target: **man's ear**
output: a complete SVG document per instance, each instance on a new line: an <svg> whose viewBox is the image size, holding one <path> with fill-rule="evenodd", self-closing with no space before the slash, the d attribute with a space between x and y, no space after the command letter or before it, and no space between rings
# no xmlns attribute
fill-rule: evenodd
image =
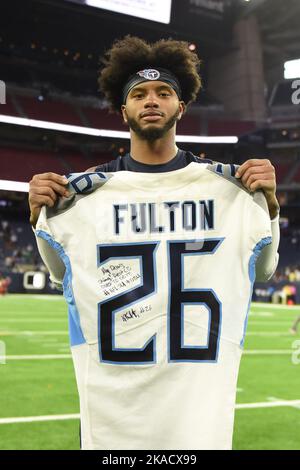
<svg viewBox="0 0 300 470"><path fill-rule="evenodd" d="M180 109L180 113L178 117L178 120L180 120L182 116L185 112L186 110L186 106L184 102L185 101L180 101L179 104Z"/></svg>
<svg viewBox="0 0 300 470"><path fill-rule="evenodd" d="M123 115L123 120L126 124L128 122L127 117L126 111L126 107L127 106L123 105L121 107L122 117Z"/></svg>

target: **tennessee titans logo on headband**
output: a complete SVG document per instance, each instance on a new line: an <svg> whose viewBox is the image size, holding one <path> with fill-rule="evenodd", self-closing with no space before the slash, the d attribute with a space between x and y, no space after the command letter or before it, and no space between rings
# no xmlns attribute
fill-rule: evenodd
<svg viewBox="0 0 300 470"><path fill-rule="evenodd" d="M179 99L181 99L181 90L179 81L175 75L167 69L160 68L156 69L148 68L139 71L130 76L124 86L122 91L123 99L123 103L125 104L127 96L132 89L139 84L148 81L154 81L159 80L168 83L174 89L177 94Z"/></svg>
<svg viewBox="0 0 300 470"><path fill-rule="evenodd" d="M160 73L158 70L154 69L145 69L136 73L141 77L142 77L148 80L158 80L159 76L160 78Z"/></svg>

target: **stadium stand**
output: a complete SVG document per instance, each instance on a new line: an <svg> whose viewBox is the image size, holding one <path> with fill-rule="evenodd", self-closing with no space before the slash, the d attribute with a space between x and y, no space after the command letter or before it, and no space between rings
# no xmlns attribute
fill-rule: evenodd
<svg viewBox="0 0 300 470"><path fill-rule="evenodd" d="M113 157L103 154L98 153L86 156L81 153L62 150L59 152L48 152L44 150L32 150L8 147L0 147L1 171L1 179L24 182L28 182L34 174L47 172L49 171L60 174L66 174L72 172L80 172L98 164L104 163Z"/></svg>
<svg viewBox="0 0 300 470"><path fill-rule="evenodd" d="M43 120L54 122L58 122L62 123L75 125L82 126L83 124L74 107L72 107L67 103L56 102L49 99L47 99L40 101L34 98L23 96L18 96L17 100L22 109L24 113L24 117L27 117L32 119Z"/></svg>
<svg viewBox="0 0 300 470"><path fill-rule="evenodd" d="M4 179L25 182L30 180L35 173L43 173L47 167L49 172L50 171L63 174L68 170L64 165L63 160L53 152L11 148L7 147L0 148L1 168L1 179Z"/></svg>
<svg viewBox="0 0 300 470"><path fill-rule="evenodd" d="M300 169L299 167L298 171L294 177L294 181L297 182L299 182L300 184Z"/></svg>
<svg viewBox="0 0 300 470"><path fill-rule="evenodd" d="M26 221L21 221L21 222L2 220L0 227L0 272L13 273L22 273L29 270L45 270L43 264L35 246L35 238L30 227Z"/></svg>
<svg viewBox="0 0 300 470"><path fill-rule="evenodd" d="M273 162L273 164L275 167L276 171L276 175L278 184L284 183L285 181L285 179L294 163L282 162Z"/></svg>

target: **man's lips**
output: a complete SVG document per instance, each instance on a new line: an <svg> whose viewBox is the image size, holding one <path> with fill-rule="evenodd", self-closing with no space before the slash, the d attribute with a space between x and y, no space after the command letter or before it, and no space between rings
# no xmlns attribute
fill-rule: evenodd
<svg viewBox="0 0 300 470"><path fill-rule="evenodd" d="M143 116L145 117L141 118L147 121L156 121L160 119L161 117L161 115L146 115L148 116Z"/></svg>
<svg viewBox="0 0 300 470"><path fill-rule="evenodd" d="M141 116L141 118L147 121L155 121L159 120L162 116L160 113L156 112L149 112L147 113L143 113Z"/></svg>

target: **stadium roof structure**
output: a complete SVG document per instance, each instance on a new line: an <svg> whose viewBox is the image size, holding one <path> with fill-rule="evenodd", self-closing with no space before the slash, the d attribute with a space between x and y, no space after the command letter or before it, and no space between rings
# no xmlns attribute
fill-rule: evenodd
<svg viewBox="0 0 300 470"><path fill-rule="evenodd" d="M37 81L49 83L59 89L73 93L83 92L97 94L97 84L95 78L99 64L99 59L116 38L121 38L128 34L140 36L150 41L171 37L195 44L197 51L203 62L202 72L205 80L206 66L210 58L225 54L232 49L232 33L234 24L238 18L254 15L258 18L262 39L267 81L272 85L281 78L280 74L285 60L299 58L300 38L299 28L300 0L249 0L173 0L170 24L163 24L84 5L85 1L73 0L27 0L26 5L18 0L11 0L2 6L0 20L0 58L1 80L12 82L18 81L19 85Z"/></svg>
<svg viewBox="0 0 300 470"><path fill-rule="evenodd" d="M300 2L297 0L251 0L248 4L244 14L255 14L258 19L262 40L266 79L269 85L273 85L283 77L284 65L285 60L300 59L300 30L299 26L300 20Z"/></svg>

